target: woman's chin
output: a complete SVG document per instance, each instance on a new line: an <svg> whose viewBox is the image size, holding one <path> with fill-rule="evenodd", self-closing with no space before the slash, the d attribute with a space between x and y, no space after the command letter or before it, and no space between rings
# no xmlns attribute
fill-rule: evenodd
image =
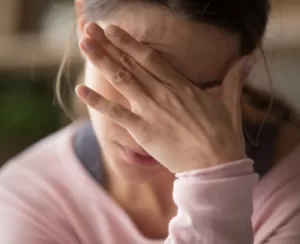
<svg viewBox="0 0 300 244"><path fill-rule="evenodd" d="M164 175L171 175L171 172L163 166L145 151L133 142L129 144L112 141L110 143L106 143L102 144L103 157L105 158L105 168L107 176L116 179L120 179L126 182L134 184L140 184L155 180L158 177Z"/></svg>
<svg viewBox="0 0 300 244"><path fill-rule="evenodd" d="M129 164L135 165L137 166L150 168L159 166L160 164L159 162L154 159L154 158L144 151L140 151L129 148L130 147L119 146L120 150L121 158L126 162Z"/></svg>
<svg viewBox="0 0 300 244"><path fill-rule="evenodd" d="M145 183L151 181L161 174L170 174L170 172L164 167L160 164L145 163L145 164L136 163L132 163L132 161L125 160L121 158L116 164L116 173L122 177L125 180L130 183Z"/></svg>
<svg viewBox="0 0 300 244"><path fill-rule="evenodd" d="M146 183L153 180L159 176L163 174L171 175L171 172L156 161L152 159L148 158L146 159L142 158L142 159L138 158L134 163L130 158L135 156L127 156L123 151L115 154L119 156L113 159L109 160L108 165L107 165L110 169L113 174L118 176L123 180L129 183L136 184Z"/></svg>

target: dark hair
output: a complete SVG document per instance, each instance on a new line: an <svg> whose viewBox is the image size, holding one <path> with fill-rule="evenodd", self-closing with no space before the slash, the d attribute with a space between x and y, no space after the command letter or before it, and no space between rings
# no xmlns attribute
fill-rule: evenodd
<svg viewBox="0 0 300 244"><path fill-rule="evenodd" d="M93 21L107 18L112 13L119 9L121 5L140 3L145 3L157 5L167 9L185 18L198 22L211 24L223 29L240 34L241 38L241 55L249 54L259 47L265 31L270 10L270 4L268 0L85 0L84 11L86 19Z"/></svg>
<svg viewBox="0 0 300 244"><path fill-rule="evenodd" d="M138 4L151 4L168 10L184 18L197 22L210 24L227 31L240 34L241 40L241 46L240 55L242 56L252 53L255 49L260 48L261 50L261 43L267 26L270 9L270 4L268 0L84 0L83 9L84 17L87 21L92 21L105 20L109 18L123 6ZM58 101L67 114L68 116L68 110L63 101L61 94L60 82L63 71L64 65L66 62L66 56L60 68L58 76L56 90ZM264 57L267 70L271 83L271 79L266 59Z"/></svg>

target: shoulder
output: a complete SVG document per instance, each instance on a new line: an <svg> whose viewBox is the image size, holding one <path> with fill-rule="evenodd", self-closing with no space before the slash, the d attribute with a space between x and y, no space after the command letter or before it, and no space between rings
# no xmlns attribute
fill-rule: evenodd
<svg viewBox="0 0 300 244"><path fill-rule="evenodd" d="M20 175L32 173L39 174L51 174L55 169L59 168L63 161L73 159L74 153L72 147L72 139L81 124L80 122L76 122L45 138L36 143L25 150L4 164L0 171L0 181L4 181L9 179L13 177L14 179Z"/></svg>
<svg viewBox="0 0 300 244"><path fill-rule="evenodd" d="M78 124L76 123L70 125L42 140L33 145L21 153L4 164L0 171L0 194L6 191L14 192L20 195L30 195L34 192L41 192L42 187L45 191L47 184L55 186L64 178L64 182L68 178L66 172L68 172L68 167L72 168L76 159L72 150L72 138L76 131Z"/></svg>
<svg viewBox="0 0 300 244"><path fill-rule="evenodd" d="M51 243L70 243L75 243L71 236L66 235L70 231L66 216L67 216L65 206L71 209L74 204L74 195L80 194L80 190L74 186L75 179L71 177L75 162L75 157L70 150L71 146L72 136L79 125L75 123L42 140L11 160L7 162L0 172L0 242L2 243L3 238L10 243L19 243L20 239L16 240L14 238L24 237L24 243L43 243L51 240Z"/></svg>
<svg viewBox="0 0 300 244"><path fill-rule="evenodd" d="M300 183L300 145L295 150L278 164L258 183L254 192L254 211L253 220L254 230L256 234L256 238L261 240L260 244L268 238L279 239L283 236L273 236L280 233L284 235L293 233L294 242L287 241L284 243L300 243L300 233L298 230L300 223L300 193L299 189ZM284 229L287 231L283 233L279 232Z"/></svg>
<svg viewBox="0 0 300 244"><path fill-rule="evenodd" d="M40 141L6 163L0 170L0 194L4 191L14 192L20 195L24 194L29 195L34 192L40 192L50 191L53 187L57 191L72 184L73 184L74 179L73 175L78 173L81 169L74 152L72 145L72 138L83 123L76 122Z"/></svg>

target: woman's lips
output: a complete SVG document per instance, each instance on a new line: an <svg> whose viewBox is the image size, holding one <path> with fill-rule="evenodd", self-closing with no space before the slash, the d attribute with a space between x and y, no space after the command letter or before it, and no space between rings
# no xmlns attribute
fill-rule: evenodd
<svg viewBox="0 0 300 244"><path fill-rule="evenodd" d="M121 147L128 162L132 164L144 165L148 166L153 165L157 165L158 163L153 157L149 155L146 151L142 150L137 151L124 147L121 146Z"/></svg>

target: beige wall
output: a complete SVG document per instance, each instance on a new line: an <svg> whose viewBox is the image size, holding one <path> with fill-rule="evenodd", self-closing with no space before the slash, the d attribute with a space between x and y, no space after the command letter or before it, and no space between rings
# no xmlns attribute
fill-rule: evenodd
<svg viewBox="0 0 300 244"><path fill-rule="evenodd" d="M274 81L274 85L276 92L284 97L288 101L295 105L300 110L300 0L271 0L272 4L272 13L266 37L264 48L269 61ZM1 18L0 25L0 54L0 64L3 69L15 70L19 67L25 67L29 66L28 70L33 67L37 69L41 66L57 65L61 60L64 45L60 45L61 49L56 52L44 45L44 40L40 40L40 36L25 36L21 37L9 34L13 33L16 26L16 18L20 0L0 0L0 14ZM264 89L268 89L268 80L264 71L263 65L261 62L256 68L252 75L251 79L253 84ZM78 58L78 53L74 52L74 56ZM24 54L20 58L20 53Z"/></svg>
<svg viewBox="0 0 300 244"><path fill-rule="evenodd" d="M273 77L275 92L284 99L292 104L300 111L300 0L273 0L272 13L268 29L264 46L264 49L270 65L271 73ZM252 84L266 90L270 89L263 62L260 57L260 61L251 77Z"/></svg>
<svg viewBox="0 0 300 244"><path fill-rule="evenodd" d="M6 35L10 34L14 32L16 27L17 21L16 17L17 17L16 13L18 10L19 4L19 0L0 0L0 14L1 18L0 25L0 35Z"/></svg>

